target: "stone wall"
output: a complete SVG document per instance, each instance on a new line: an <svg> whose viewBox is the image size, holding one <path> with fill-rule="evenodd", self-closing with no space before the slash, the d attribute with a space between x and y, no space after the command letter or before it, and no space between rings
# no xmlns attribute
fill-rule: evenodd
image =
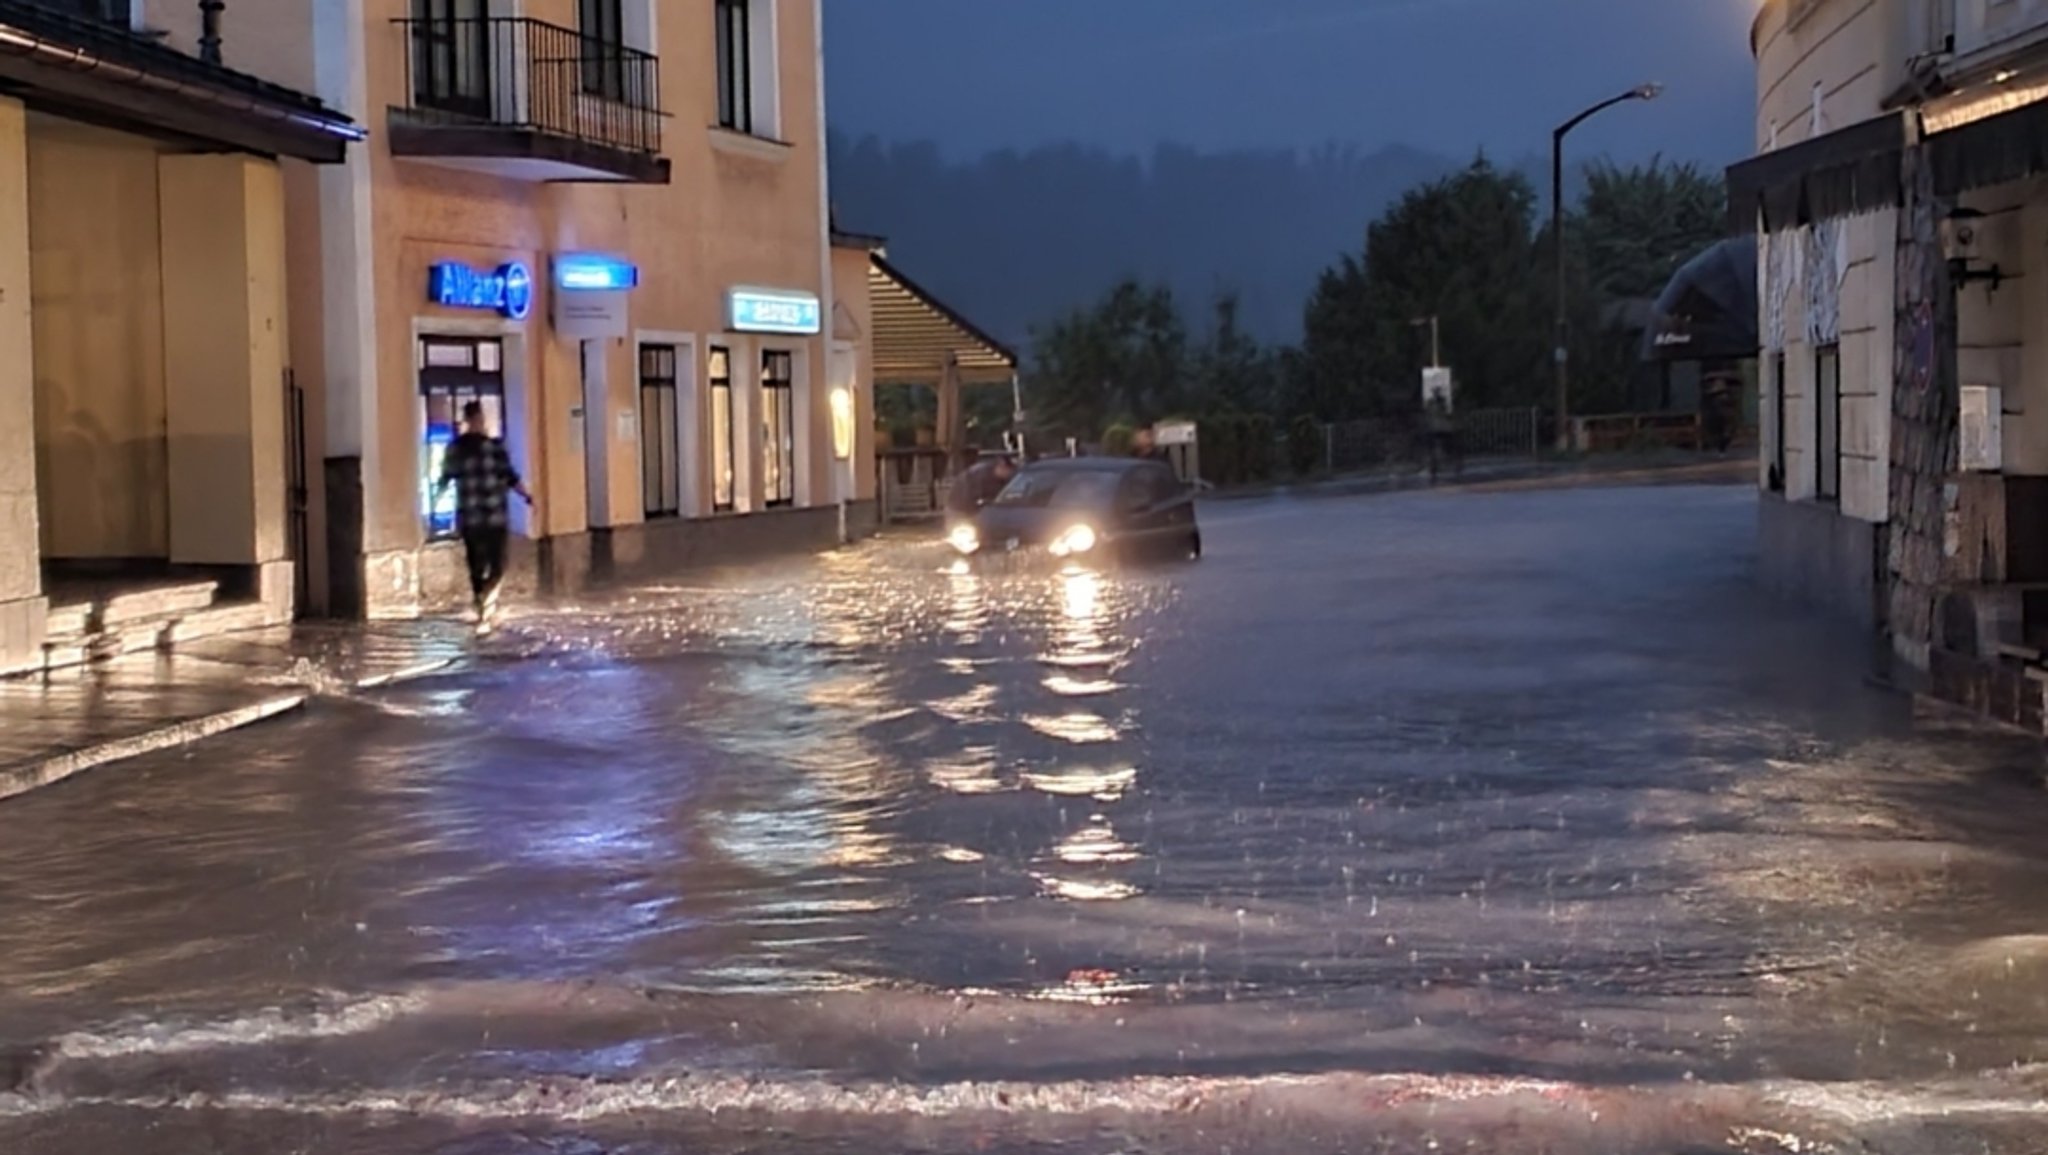
<svg viewBox="0 0 2048 1155"><path fill-rule="evenodd" d="M1894 655L1916 671L1929 670L1929 648L1937 636L1944 575L1944 539L1956 492L1949 482L1958 462L1954 300L1939 242L1939 223L1947 208L1933 192L1931 172L1918 149L1908 149L1904 163L1905 205L1898 217L1895 342L1889 506L1887 622Z"/></svg>

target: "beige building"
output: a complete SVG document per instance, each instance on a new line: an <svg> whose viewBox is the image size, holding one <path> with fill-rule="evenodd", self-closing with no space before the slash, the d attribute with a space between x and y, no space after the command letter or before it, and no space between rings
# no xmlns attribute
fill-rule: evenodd
<svg viewBox="0 0 2048 1155"><path fill-rule="evenodd" d="M311 485L311 600L334 613L402 616L452 602L463 591L449 503L431 492L437 449L468 399L487 406L539 500L514 520L542 583L562 587L771 544L828 543L869 518L872 476L858 315L835 290L825 167L819 0L367 0L319 7L306 78L314 89L378 130L344 167L294 174L294 357L324 460Z"/></svg>
<svg viewBox="0 0 2048 1155"><path fill-rule="evenodd" d="M1 59L0 199L0 672L48 667L312 613L403 617L467 600L450 498L434 486L440 452L468 401L483 404L539 501L515 514L514 578L552 590L851 539L875 521L873 399L875 371L941 388L1015 374L1015 360L886 263L879 239L833 231L826 168L820 0L0 0Z"/></svg>
<svg viewBox="0 0 2048 1155"><path fill-rule="evenodd" d="M1754 25L1759 69L1759 156L1730 170L1735 225L1761 231L1767 444L1763 520L1765 568L1777 583L1875 624L1904 668L1930 676L1936 691L2039 729L2043 681L2028 676L2048 638L2048 532L2048 307L2048 281L2033 268L2048 238L2048 2L2021 0L1768 0Z"/></svg>
<svg viewBox="0 0 2048 1155"><path fill-rule="evenodd" d="M201 6L164 4L162 15L190 17L163 37L137 35L129 4L4 2L0 10L0 272L0 673L27 670L203 631L285 620L293 605L292 513L288 481L285 372L291 335L287 295L285 164L339 164L363 133L310 96L219 65L219 25L202 26ZM109 596L109 577L139 583Z"/></svg>

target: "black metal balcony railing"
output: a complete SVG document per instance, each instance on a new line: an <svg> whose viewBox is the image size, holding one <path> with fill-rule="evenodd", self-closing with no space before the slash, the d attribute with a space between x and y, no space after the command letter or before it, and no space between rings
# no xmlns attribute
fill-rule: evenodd
<svg viewBox="0 0 2048 1155"><path fill-rule="evenodd" d="M129 26L132 20L132 9L131 0L40 0L42 6L70 15L111 24L124 28Z"/></svg>
<svg viewBox="0 0 2048 1155"><path fill-rule="evenodd" d="M648 156L661 152L660 76L657 56L528 17L431 18L397 20L406 42L408 104L396 112L418 125L482 126L534 132Z"/></svg>

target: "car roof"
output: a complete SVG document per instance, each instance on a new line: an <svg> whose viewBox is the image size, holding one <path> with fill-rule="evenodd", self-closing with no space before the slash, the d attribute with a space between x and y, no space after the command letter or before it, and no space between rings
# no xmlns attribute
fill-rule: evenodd
<svg viewBox="0 0 2048 1155"><path fill-rule="evenodd" d="M1129 472L1152 467L1164 468L1163 463L1144 459L1108 457L1076 457L1072 458L1047 458L1031 463L1024 468L1023 472Z"/></svg>

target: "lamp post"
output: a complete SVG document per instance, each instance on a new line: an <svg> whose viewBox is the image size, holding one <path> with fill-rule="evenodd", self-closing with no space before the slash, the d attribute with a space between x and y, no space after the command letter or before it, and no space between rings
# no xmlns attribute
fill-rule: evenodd
<svg viewBox="0 0 2048 1155"><path fill-rule="evenodd" d="M1439 328L1439 315L1432 314L1426 317L1413 319L1410 324L1418 328L1425 325L1430 329L1430 368L1441 368Z"/></svg>
<svg viewBox="0 0 2048 1155"><path fill-rule="evenodd" d="M1552 232L1556 278L1554 344L1553 354L1556 374L1556 445L1561 452L1570 448L1569 419L1570 369L1569 365L1566 255L1563 191L1563 147L1566 136L1585 121L1607 109L1626 102L1655 100L1663 93L1662 85L1653 83L1642 85L1589 107L1555 129L1553 134L1552 197Z"/></svg>

